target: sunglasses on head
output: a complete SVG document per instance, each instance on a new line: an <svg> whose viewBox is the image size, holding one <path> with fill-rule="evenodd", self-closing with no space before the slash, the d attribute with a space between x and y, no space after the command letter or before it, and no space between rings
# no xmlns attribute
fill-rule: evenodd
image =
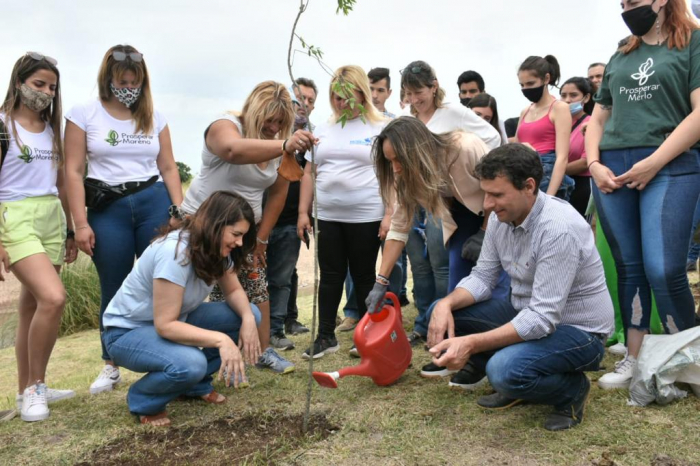
<svg viewBox="0 0 700 466"><path fill-rule="evenodd" d="M113 51L112 56L115 61L123 61L128 58L135 62L142 62L143 58L143 54L138 52L127 53L123 51Z"/></svg>
<svg viewBox="0 0 700 466"><path fill-rule="evenodd" d="M57 60L51 57L42 54L37 52L27 52L26 55L35 60L38 61L44 60L51 64L55 66L57 66Z"/></svg>
<svg viewBox="0 0 700 466"><path fill-rule="evenodd" d="M411 67L407 67L399 72L402 74L407 73L409 72L415 74L420 74L421 72L428 71L421 66L413 66Z"/></svg>

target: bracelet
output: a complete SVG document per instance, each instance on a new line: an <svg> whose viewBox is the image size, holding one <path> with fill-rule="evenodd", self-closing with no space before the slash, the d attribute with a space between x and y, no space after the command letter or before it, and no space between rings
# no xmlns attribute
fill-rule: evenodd
<svg viewBox="0 0 700 466"><path fill-rule="evenodd" d="M590 162L587 167L588 167L589 170L593 164L597 163L601 163L600 160L594 160Z"/></svg>
<svg viewBox="0 0 700 466"><path fill-rule="evenodd" d="M256 238L257 242L264 245L268 245L269 241L270 240L262 240L261 238L257 237Z"/></svg>
<svg viewBox="0 0 700 466"><path fill-rule="evenodd" d="M84 226L76 227L75 226L75 231L88 228L90 226L88 225L82 225Z"/></svg>
<svg viewBox="0 0 700 466"><path fill-rule="evenodd" d="M70 239L74 239L75 237L75 231L68 229L67 228L66 240Z"/></svg>
<svg viewBox="0 0 700 466"><path fill-rule="evenodd" d="M286 152L286 144L288 140L289 139L285 139L283 142L282 149L283 152Z"/></svg>
<svg viewBox="0 0 700 466"><path fill-rule="evenodd" d="M377 275L376 282L382 285L387 286L390 284L390 281L385 277L381 275Z"/></svg>

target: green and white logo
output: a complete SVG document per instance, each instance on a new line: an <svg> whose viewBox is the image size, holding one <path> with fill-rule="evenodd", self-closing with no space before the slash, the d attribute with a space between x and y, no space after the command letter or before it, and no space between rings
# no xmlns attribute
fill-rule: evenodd
<svg viewBox="0 0 700 466"><path fill-rule="evenodd" d="M119 143L118 134L115 130L110 130L108 133L108 137L104 140L112 146L117 146Z"/></svg>
<svg viewBox="0 0 700 466"><path fill-rule="evenodd" d="M23 145L21 149L21 154L23 154L17 157L24 161L27 165L28 164L32 162L34 159L31 148L27 145Z"/></svg>

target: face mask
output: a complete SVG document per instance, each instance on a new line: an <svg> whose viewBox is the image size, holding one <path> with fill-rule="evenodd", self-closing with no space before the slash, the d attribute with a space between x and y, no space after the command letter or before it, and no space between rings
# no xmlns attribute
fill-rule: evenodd
<svg viewBox="0 0 700 466"><path fill-rule="evenodd" d="M111 91L118 100L124 105L129 108L137 101L140 95L141 91L141 87L131 88L117 88L110 82L110 87Z"/></svg>
<svg viewBox="0 0 700 466"><path fill-rule="evenodd" d="M51 95L36 90L31 88L25 84L20 85L20 99L23 104L32 111L39 112L43 111L51 105L53 98Z"/></svg>
<svg viewBox="0 0 700 466"><path fill-rule="evenodd" d="M654 2L650 5L644 5L622 13L622 17L632 34L636 36L643 36L649 32L657 20L658 14L652 10L652 6Z"/></svg>
<svg viewBox="0 0 700 466"><path fill-rule="evenodd" d="M460 103L466 107L468 107L469 103L471 102L472 98L468 97L466 98L460 98Z"/></svg>
<svg viewBox="0 0 700 466"><path fill-rule="evenodd" d="M571 115L575 115L583 111L583 103L581 102L573 102L569 104Z"/></svg>
<svg viewBox="0 0 700 466"><path fill-rule="evenodd" d="M529 100L534 103L538 102L542 98L544 91L545 85L541 85L543 86L538 87L522 89L523 95Z"/></svg>

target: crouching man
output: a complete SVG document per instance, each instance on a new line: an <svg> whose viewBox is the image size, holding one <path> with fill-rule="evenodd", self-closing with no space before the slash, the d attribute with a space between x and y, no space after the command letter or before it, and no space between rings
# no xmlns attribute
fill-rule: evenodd
<svg viewBox="0 0 700 466"><path fill-rule="evenodd" d="M570 204L541 192L538 185L544 173L538 154L520 144L509 144L494 150L482 159L476 170L485 194L484 208L492 211L478 263L469 276L463 279L454 291L436 305L430 321L428 341L434 364L453 370L463 368L469 360L476 374L485 372L496 393L479 398L478 404L485 408L505 408L524 402L553 405L555 410L545 421L544 428L555 431L571 428L582 421L590 383L583 371L597 370L604 354L604 343L614 327L613 306L606 286L602 264L589 226ZM489 299L503 269L511 276L512 290L510 302Z"/></svg>

